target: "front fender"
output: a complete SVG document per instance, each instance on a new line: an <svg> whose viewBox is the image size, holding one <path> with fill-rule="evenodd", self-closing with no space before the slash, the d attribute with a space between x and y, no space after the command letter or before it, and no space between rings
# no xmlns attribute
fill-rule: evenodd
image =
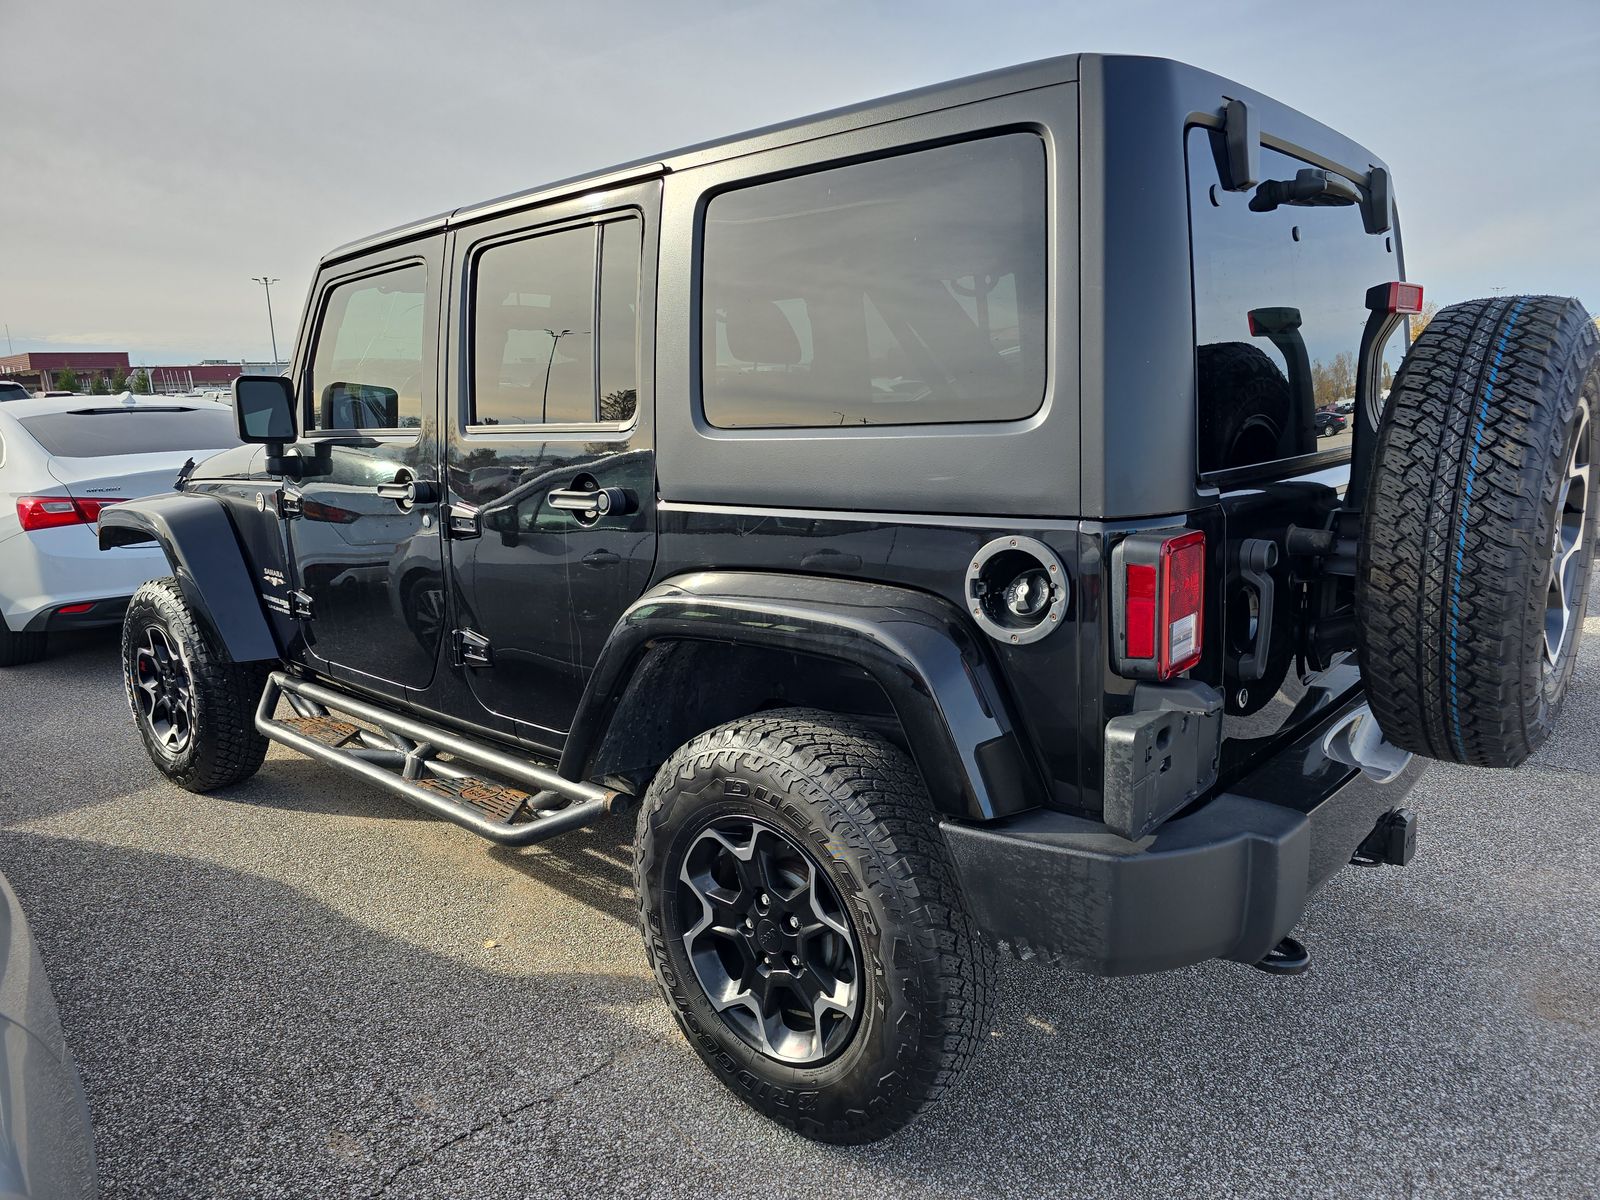
<svg viewBox="0 0 1600 1200"><path fill-rule="evenodd" d="M161 546L189 606L235 662L278 660L282 655L270 629L231 519L221 501L206 495L174 493L130 501L102 509L99 519L99 544L101 549L153 541Z"/></svg>
<svg viewBox="0 0 1600 1200"><path fill-rule="evenodd" d="M864 669L881 687L904 730L910 750L940 811L953 815L987 820L1039 805L1043 791L1010 721L1003 689L981 645L949 603L933 595L887 585L832 578L747 572L700 572L664 582L643 595L620 619L599 659L570 732L560 766L569 777L582 777L631 688L651 676L644 665L674 643L699 641L774 649L842 662Z"/></svg>

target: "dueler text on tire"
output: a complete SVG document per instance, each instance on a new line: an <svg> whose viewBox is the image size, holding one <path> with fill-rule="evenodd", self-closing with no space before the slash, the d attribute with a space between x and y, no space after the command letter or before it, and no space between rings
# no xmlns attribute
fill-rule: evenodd
<svg viewBox="0 0 1600 1200"><path fill-rule="evenodd" d="M205 792L246 779L258 770L266 753L267 739L254 728L255 709L265 685L267 665L234 663L213 643L190 610L175 579L163 578L144 584L130 601L123 623L122 652L126 689L140 735L153 762L169 778L191 792Z"/></svg>
<svg viewBox="0 0 1600 1200"><path fill-rule="evenodd" d="M838 1143L870 1142L894 1132L946 1089L972 1055L988 1019L990 951L976 937L919 774L902 750L857 723L816 710L779 710L730 722L691 741L661 766L639 816L636 879L644 938L661 990L693 1047L725 1084L759 1112L811 1138Z"/></svg>
<svg viewBox="0 0 1600 1200"><path fill-rule="evenodd" d="M1381 424L1362 526L1357 592L1358 640L1370 705L1389 741L1429 757L1483 766L1515 766L1547 739L1572 673L1587 594L1597 518L1590 476L1600 404L1600 344L1593 321L1576 300L1510 295L1455 305L1440 312L1414 344L1397 376Z"/></svg>

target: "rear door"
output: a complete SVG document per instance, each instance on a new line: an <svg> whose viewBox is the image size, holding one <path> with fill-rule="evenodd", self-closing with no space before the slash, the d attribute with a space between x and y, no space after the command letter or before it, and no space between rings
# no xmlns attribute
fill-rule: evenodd
<svg viewBox="0 0 1600 1200"><path fill-rule="evenodd" d="M1222 771L1226 779L1275 746L1281 737L1314 718L1325 677L1319 669L1351 654L1353 627L1337 606L1321 613L1324 636L1345 629L1346 637L1312 645L1308 637L1317 608L1338 595L1294 576L1282 545L1289 525L1322 529L1347 482L1354 421L1335 431L1317 417L1353 396L1369 286L1405 277L1393 234L1367 234L1356 206L1249 208L1253 192L1228 190L1223 132L1196 126L1187 131L1194 292L1201 479L1220 493L1225 531L1223 618L1225 712ZM1310 163L1264 145L1260 168L1265 179L1291 180ZM1405 349L1399 334L1385 350L1385 388Z"/></svg>
<svg viewBox="0 0 1600 1200"><path fill-rule="evenodd" d="M319 279L296 373L301 406L300 478L286 480L288 546L312 665L348 682L398 697L430 684L443 634L443 566L439 524L437 348L444 236L439 234L329 267Z"/></svg>
<svg viewBox="0 0 1600 1200"><path fill-rule="evenodd" d="M616 620L648 583L655 552L655 461L651 398L654 259L660 184L654 181L459 228L456 237L447 459L453 632L456 660L484 714L514 722L518 735L553 750L560 748L596 660ZM583 498L605 491L608 509Z"/></svg>

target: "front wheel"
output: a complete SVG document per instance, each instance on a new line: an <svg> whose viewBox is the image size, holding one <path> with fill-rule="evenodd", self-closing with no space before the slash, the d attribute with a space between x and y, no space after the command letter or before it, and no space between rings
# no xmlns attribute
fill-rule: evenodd
<svg viewBox="0 0 1600 1200"><path fill-rule="evenodd" d="M267 739L254 728L255 709L265 685L268 667L258 663L235 663L214 644L189 608L175 579L165 578L145 583L130 601L123 623L122 651L126 692L137 726L151 760L170 779L191 792L203 793L244 780L258 771L267 750Z"/></svg>
<svg viewBox="0 0 1600 1200"><path fill-rule="evenodd" d="M636 874L642 932L661 989L691 1045L727 1086L760 1113L821 1142L856 1143L877 1140L899 1129L946 1089L973 1054L988 1020L990 951L976 936L918 771L900 749L853 721L811 710L781 710L744 718L703 734L675 753L659 771L640 810Z"/></svg>

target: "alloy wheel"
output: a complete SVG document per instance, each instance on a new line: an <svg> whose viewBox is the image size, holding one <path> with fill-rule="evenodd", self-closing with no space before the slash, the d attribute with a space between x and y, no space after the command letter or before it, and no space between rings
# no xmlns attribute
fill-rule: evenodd
<svg viewBox="0 0 1600 1200"><path fill-rule="evenodd" d="M859 948L839 893L817 861L790 836L756 817L732 816L713 820L692 840L679 874L678 896L684 928L683 944L704 994L731 1030L764 1055L787 1065L814 1065L834 1056L847 1044L857 1024L861 1003L862 969Z"/></svg>
<svg viewBox="0 0 1600 1200"><path fill-rule="evenodd" d="M139 716L161 747L170 755L180 754L188 747L193 735L193 697L191 680L187 662L161 627L151 626L145 630L145 643L135 653L133 690Z"/></svg>
<svg viewBox="0 0 1600 1200"><path fill-rule="evenodd" d="M1545 648L1547 670L1556 668L1582 620L1586 597L1581 595L1584 540L1587 531L1590 475L1590 414L1586 403L1580 406L1574 434L1573 446L1562 483L1557 507L1545 612Z"/></svg>

